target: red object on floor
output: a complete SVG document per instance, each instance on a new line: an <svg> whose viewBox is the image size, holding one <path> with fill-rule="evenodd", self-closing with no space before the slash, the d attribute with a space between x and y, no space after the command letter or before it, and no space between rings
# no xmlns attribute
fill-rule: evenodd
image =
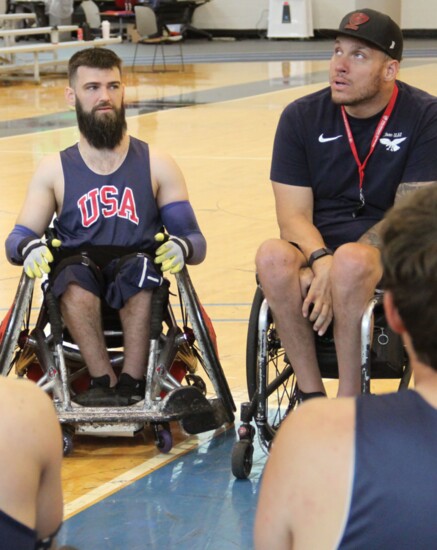
<svg viewBox="0 0 437 550"><path fill-rule="evenodd" d="M13 309L14 306L11 306L3 320L1 321L0 328L0 344L3 340L3 339L6 329L8 323L12 313Z"/></svg>

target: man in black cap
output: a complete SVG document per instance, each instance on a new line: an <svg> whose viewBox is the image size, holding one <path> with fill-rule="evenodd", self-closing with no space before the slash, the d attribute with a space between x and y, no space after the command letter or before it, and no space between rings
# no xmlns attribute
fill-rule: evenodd
<svg viewBox="0 0 437 550"><path fill-rule="evenodd" d="M385 288L384 301L387 320L394 331L400 334L409 356L415 379L415 389L377 395L361 395L357 397L331 400L316 399L304 404L286 418L278 432L263 476L255 525L255 550L321 550L335 548L339 550L428 550L436 548L437 474L435 463L437 452L437 265L437 185L416 191L394 206L387 215L382 236L382 258Z"/></svg>
<svg viewBox="0 0 437 550"><path fill-rule="evenodd" d="M334 333L340 376L338 396L352 396L360 392L360 321L366 305L381 277L379 238L384 214L402 194L437 181L437 98L397 80L403 46L402 31L389 16L370 9L360 9L345 15L338 30L325 32L336 39L330 65L330 86L292 102L283 112L276 132L271 170L280 238L267 240L258 250L256 264L259 279L275 320L283 344L297 377L301 400L326 395L315 354L314 334L323 335L334 317Z"/></svg>

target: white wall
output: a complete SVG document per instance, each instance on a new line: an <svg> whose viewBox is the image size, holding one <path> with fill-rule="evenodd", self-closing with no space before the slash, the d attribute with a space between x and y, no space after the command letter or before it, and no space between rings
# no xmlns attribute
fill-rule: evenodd
<svg viewBox="0 0 437 550"><path fill-rule="evenodd" d="M343 16L356 9L365 8L369 8L384 12L389 15L399 24L401 24L401 0L312 0L313 6L313 23L315 29L322 28L337 28ZM411 2L414 0L406 0Z"/></svg>
<svg viewBox="0 0 437 550"><path fill-rule="evenodd" d="M432 29L437 30L437 0L403 0L401 3L401 16L402 28L407 29Z"/></svg>
<svg viewBox="0 0 437 550"><path fill-rule="evenodd" d="M206 4L197 8L194 13L193 20L193 25L199 28L212 29L234 29L239 30L248 29L250 30L267 28L268 7L268 0L212 0Z"/></svg>
<svg viewBox="0 0 437 550"><path fill-rule="evenodd" d="M356 0L312 0L313 12L313 25L315 29L333 29L338 28L340 22L343 16L347 13L354 10L356 7Z"/></svg>
<svg viewBox="0 0 437 550"><path fill-rule="evenodd" d="M313 25L315 29L324 28L336 28L344 15L353 9L368 7L387 13L405 29L437 29L437 0L288 0L292 9L294 1L312 1ZM269 0L212 0L206 4L197 8L194 13L193 24L199 28L212 29L221 29L250 30L267 28Z"/></svg>

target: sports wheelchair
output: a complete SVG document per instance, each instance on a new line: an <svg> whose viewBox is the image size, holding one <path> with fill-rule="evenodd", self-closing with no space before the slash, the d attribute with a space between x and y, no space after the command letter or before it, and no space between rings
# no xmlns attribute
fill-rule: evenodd
<svg viewBox="0 0 437 550"><path fill-rule="evenodd" d="M157 448L163 452L169 452L173 445L170 422L178 421L187 434L195 434L219 428L224 424L233 422L236 408L219 359L213 326L198 298L186 268L176 275L181 320L178 324L174 309L168 300L169 282L154 291L152 302L150 345L144 400L137 404L125 407L85 407L74 403L74 397L88 376L87 369L77 346L69 339L60 314L57 301L51 292L47 281L43 281L43 302L35 323L31 322L32 303L35 283L23 271L13 303L1 326L0 359L0 374L6 377L14 367L17 376L34 379L40 387L51 395L62 427L65 455L72 453L74 433L118 434L138 432L148 424L152 427ZM115 370L120 369L123 363L122 334L118 317L112 314L118 326L106 328L107 320L104 313L105 337L111 362ZM200 375L206 375L206 383Z"/></svg>
<svg viewBox="0 0 437 550"><path fill-rule="evenodd" d="M271 311L259 285L253 299L248 327L246 358L246 372L249 401L241 404L240 420L241 424L238 430L238 440L234 445L232 452L232 472L237 479L247 479L250 474L253 462L254 440L257 431L261 449L268 454L277 429L286 416L298 406L298 388L293 368L283 348L275 326ZM407 388L411 378L411 369L401 338L390 329L386 322L382 305L383 291L376 290L363 315L361 327L361 393L370 393L371 379L400 379L399 389ZM323 336L315 336L317 358L322 378L338 378L338 367L332 328ZM253 420L257 429L252 424Z"/></svg>

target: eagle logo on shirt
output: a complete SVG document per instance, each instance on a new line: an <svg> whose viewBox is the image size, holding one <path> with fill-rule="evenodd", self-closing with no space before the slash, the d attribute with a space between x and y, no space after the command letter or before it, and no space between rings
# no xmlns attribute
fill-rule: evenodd
<svg viewBox="0 0 437 550"><path fill-rule="evenodd" d="M381 138L379 142L385 146L387 151L395 152L399 150L400 149L399 144L406 140L408 138L405 137L401 138L396 138L392 140L388 138Z"/></svg>

